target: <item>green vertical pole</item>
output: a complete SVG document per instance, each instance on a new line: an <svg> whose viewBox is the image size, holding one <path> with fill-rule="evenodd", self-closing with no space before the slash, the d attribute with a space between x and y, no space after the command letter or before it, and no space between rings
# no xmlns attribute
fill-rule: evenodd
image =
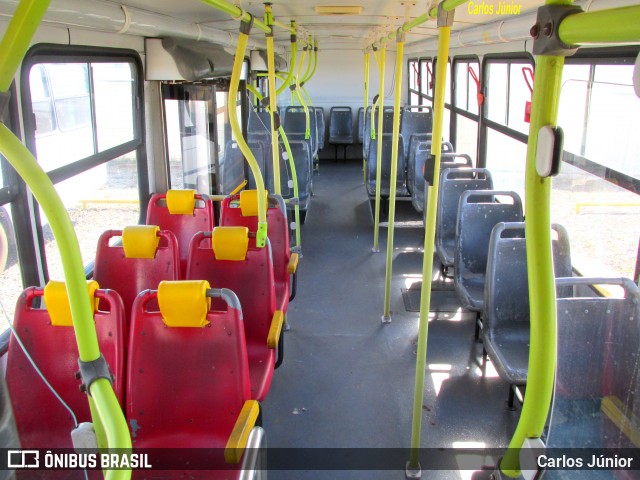
<svg viewBox="0 0 640 480"><path fill-rule="evenodd" d="M392 149L391 167L390 190L388 219L385 286L384 311L382 318L382 323L387 323L391 322L390 308L390 293L392 273L392 263L394 239L395 211L397 171L398 153L398 145L400 125L400 108L402 85L404 38L404 33L398 30L396 41L397 48L396 57L395 86ZM382 135L377 142L381 145ZM379 116L382 117L382 111ZM378 160L380 164L380 156Z"/></svg>
<svg viewBox="0 0 640 480"><path fill-rule="evenodd" d="M434 101L434 114L431 153L435 157L434 167L433 186L428 189L428 205L425 229L422 277L418 339L416 362L416 370L410 459L407 466L410 470L420 470L419 457L423 404L428 332L428 319L430 308L431 282L432 276L438 194L442 136L444 113L444 102L451 27L453 20L453 13L442 12L438 17L438 26L439 34L436 70L436 83Z"/></svg>
<svg viewBox="0 0 640 480"><path fill-rule="evenodd" d="M556 297L551 238L550 203L551 179L539 177L536 168L536 154L539 130L544 126L556 126L564 57L540 55L536 57L535 79L532 103L532 111L527 150L525 194L526 204L525 226L530 306L530 345L526 395L517 427L508 449L501 463L501 471L512 478L520 475L519 452L525 438L540 438L545 425L552 397L556 360ZM546 4L570 5L572 0L547 0Z"/></svg>
<svg viewBox="0 0 640 480"><path fill-rule="evenodd" d="M384 91L385 85L386 44L383 42L380 52L379 57L377 57L380 76L380 92L377 110L378 110L377 155L376 182L375 207L374 220L374 244L372 250L374 252L379 252L379 221L381 196L380 192L381 174L381 164L382 146L381 137L383 130ZM372 110L372 118L375 118L375 106ZM372 128L373 130L373 121Z"/></svg>
<svg viewBox="0 0 640 480"><path fill-rule="evenodd" d="M269 105L269 111L271 126L271 143L274 186L275 194L282 195L281 183L279 150L278 145L278 131L275 124L274 117L276 110L276 102L277 92L275 80L274 42L273 33L273 17L271 4L266 3L265 6L265 13L264 18L265 24L271 27L271 32L266 34L268 73Z"/></svg>
<svg viewBox="0 0 640 480"><path fill-rule="evenodd" d="M364 55L364 100L363 121L364 121L368 105L369 87L369 79L370 57L370 52L367 48ZM366 163L367 159L363 157L363 184L367 183L366 182ZM363 131L363 137L364 135L364 125L362 125Z"/></svg>

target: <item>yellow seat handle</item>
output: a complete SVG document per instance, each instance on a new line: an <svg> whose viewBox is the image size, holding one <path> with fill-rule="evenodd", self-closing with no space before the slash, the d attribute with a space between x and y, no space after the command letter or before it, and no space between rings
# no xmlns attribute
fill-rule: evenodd
<svg viewBox="0 0 640 480"><path fill-rule="evenodd" d="M163 321L169 327L186 327L199 328L204 327L210 323L206 318L209 309L211 301L207 294L210 287L209 282L205 280L190 280L186 281L163 281L159 283L157 295L158 302Z"/></svg>
<svg viewBox="0 0 640 480"><path fill-rule="evenodd" d="M273 316L267 339L268 348L273 349L277 348L280 336L284 321L284 315L282 311L276 310Z"/></svg>
<svg viewBox="0 0 640 480"><path fill-rule="evenodd" d="M246 447L250 433L254 427L260 411L259 403L255 400L246 400L231 433L224 452L225 462L229 464L235 464L239 463Z"/></svg>
<svg viewBox="0 0 640 480"><path fill-rule="evenodd" d="M288 273L292 275L296 273L299 261L299 254L297 253L292 253L288 264Z"/></svg>
<svg viewBox="0 0 640 480"><path fill-rule="evenodd" d="M192 189L170 189L166 195L166 203L170 214L193 215L196 203L196 190Z"/></svg>

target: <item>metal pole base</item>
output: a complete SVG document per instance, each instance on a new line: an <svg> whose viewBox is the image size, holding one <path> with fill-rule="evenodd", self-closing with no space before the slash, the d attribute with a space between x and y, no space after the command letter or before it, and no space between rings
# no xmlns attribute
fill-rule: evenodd
<svg viewBox="0 0 640 480"><path fill-rule="evenodd" d="M374 253L379 253L380 251L380 249L378 248L373 248L370 250Z"/></svg>
<svg viewBox="0 0 640 480"><path fill-rule="evenodd" d="M410 466L410 462L407 462L405 468L405 478L408 479L421 479L422 473L421 467L419 463L418 462L418 466L414 468Z"/></svg>
<svg viewBox="0 0 640 480"><path fill-rule="evenodd" d="M391 316L386 315L382 315L381 320L381 321L383 324L387 324L392 322Z"/></svg>

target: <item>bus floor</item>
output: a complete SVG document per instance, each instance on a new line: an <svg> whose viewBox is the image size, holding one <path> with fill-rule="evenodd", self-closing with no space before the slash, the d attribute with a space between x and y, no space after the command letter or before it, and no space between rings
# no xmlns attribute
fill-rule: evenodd
<svg viewBox="0 0 640 480"><path fill-rule="evenodd" d="M285 333L284 363L275 373L270 393L263 405L263 420L269 449L275 448L293 462L305 458L318 458L317 463L301 461L303 471L281 470L269 471L270 479L371 479L403 478L408 452L395 450L410 447L419 313L406 311L401 289L406 289L414 304L420 300L416 282L420 282L424 231L422 227L396 228L391 296L392 323L382 325L387 228L380 228L380 253L372 253L373 224L361 173L362 164L355 161L344 164L324 161L314 181L315 194L307 221L302 231L303 257L300 262L297 297L290 305L288 314L291 330ZM463 469L465 464L453 449L474 448L505 448L516 426L520 410L511 411L506 408L508 387L488 364L483 376L481 366L482 343L474 341L474 316L459 309L452 283L440 281L434 288L428 340L427 363L422 415L421 457L442 455L454 458L458 469L425 471L422 478L437 479L488 479L488 473ZM343 449L340 453L348 459L342 464L336 451L307 449ZM398 470L375 470L375 461L387 466ZM484 457L483 464L493 466L497 457ZM409 202L401 202L399 217L406 213ZM440 271L436 261L434 272ZM411 222L400 222L400 227Z"/></svg>

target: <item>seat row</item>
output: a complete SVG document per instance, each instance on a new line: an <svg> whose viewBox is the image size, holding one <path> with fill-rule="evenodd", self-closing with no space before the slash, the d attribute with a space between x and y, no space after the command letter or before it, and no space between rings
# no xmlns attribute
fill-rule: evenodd
<svg viewBox="0 0 640 480"><path fill-rule="evenodd" d="M527 276L526 243L522 202L517 192L494 190L490 170L482 168L471 168L464 163L443 164L444 168L440 173L437 210L435 249L445 277L453 270L453 283L462 307L476 314L475 335L477 340L482 327L485 352L490 356L500 376L510 384L509 404L513 403L513 387L526 385L529 336L529 296ZM552 244L556 276L569 277L572 273L568 235L562 226L554 224Z"/></svg>
<svg viewBox="0 0 640 480"><path fill-rule="evenodd" d="M244 433L261 437L259 421L260 406L252 390L248 333L238 297L228 289L211 289L207 281L163 281L155 290L145 290L134 301L130 325L126 325L124 304L116 291L98 288L97 282L91 281L88 286L92 302L99 347L111 370L113 389L130 426L133 448L210 448L214 453L209 460L210 468L219 472L189 472L191 478L238 478L242 467L243 450L253 443ZM78 352L65 285L61 282L49 282L45 288L30 287L19 297L14 324L17 332L28 353L28 358L13 335L9 345L6 377L21 445L25 448L74 448L73 435L78 424L92 421L88 400L74 374L78 369ZM30 361L36 364L49 385L41 381ZM85 478L80 473L75 477L64 471L64 478ZM43 298L47 309L36 307ZM101 472L92 471L92 477L101 478ZM51 478L63 478L50 471Z"/></svg>
<svg viewBox="0 0 640 480"><path fill-rule="evenodd" d="M147 225L105 232L99 240L93 280L89 284L100 348L114 375L114 389L130 424L135 447L229 447L229 454L240 460L236 447L239 431L248 432L256 424L260 402L268 393L274 369L282 362L282 330L289 300L289 275L297 269L297 254L289 254L288 228L282 199L269 197L268 219L270 240L267 248L256 248L254 234L257 229L257 191L246 191L222 201L219 227L203 229L213 223L210 200L191 191L174 191L151 198L148 215L168 229ZM78 421L56 401L49 389L36 379L36 374L14 336L10 341L7 377L23 447L70 447L69 432L76 422L90 421L87 401L74 378L78 356L64 283L52 282L44 288L28 288L19 299L14 326L27 350L57 393L63 398ZM178 238L189 240L185 271L181 270ZM179 392L179 397L165 395L169 391ZM47 308L38 308L42 298ZM121 245L113 240L120 235Z"/></svg>

